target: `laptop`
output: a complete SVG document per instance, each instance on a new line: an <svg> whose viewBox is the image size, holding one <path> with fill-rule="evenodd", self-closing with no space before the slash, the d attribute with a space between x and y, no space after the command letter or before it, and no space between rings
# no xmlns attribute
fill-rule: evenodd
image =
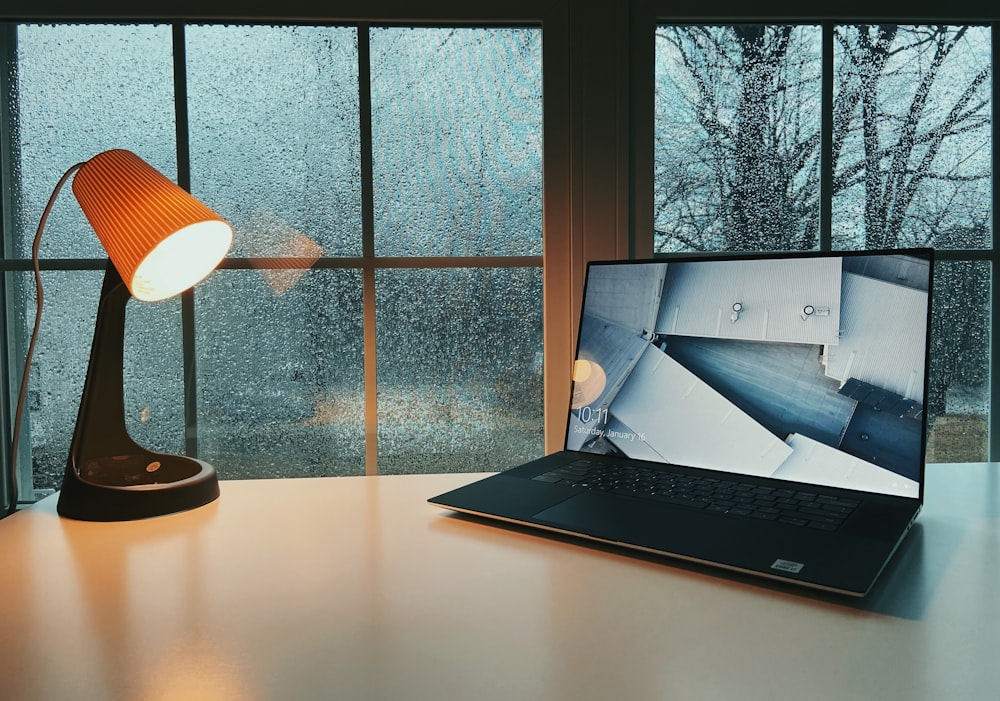
<svg viewBox="0 0 1000 701"><path fill-rule="evenodd" d="M564 449L429 499L446 509L852 596L867 594L913 524L923 503L930 312L933 254L929 248L880 251L681 256L639 261L605 261L588 263Z"/></svg>

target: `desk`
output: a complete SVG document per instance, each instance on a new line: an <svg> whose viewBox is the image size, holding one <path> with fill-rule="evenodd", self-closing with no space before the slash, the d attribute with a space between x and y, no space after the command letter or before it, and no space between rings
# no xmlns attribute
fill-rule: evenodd
<svg viewBox="0 0 1000 701"><path fill-rule="evenodd" d="M482 699L529 701L640 699L835 699L976 700L996 698L1000 678L1000 465L930 465L927 504L917 526L872 594L864 600L850 600L622 551L445 514L424 499L479 477L475 475L396 476L223 482L221 500L193 512L125 524L78 523L58 518L53 497L0 522L0 547L6 572L0 597L0 698L20 701L206 699L236 701Z"/></svg>

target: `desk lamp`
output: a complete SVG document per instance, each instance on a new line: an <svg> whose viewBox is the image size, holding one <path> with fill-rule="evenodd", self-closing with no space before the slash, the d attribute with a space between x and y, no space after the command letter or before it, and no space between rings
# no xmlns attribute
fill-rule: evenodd
<svg viewBox="0 0 1000 701"><path fill-rule="evenodd" d="M196 508L219 497L218 479L214 467L194 458L153 452L136 444L128 434L125 422L123 379L125 312L130 296L143 301L163 300L187 290L208 275L226 255L234 239L231 227L215 213L133 153L111 149L69 169L57 185L39 227L35 245L36 271L38 241L51 205L66 179L75 171L71 190L109 256L97 313L95 333L76 423L57 506L60 516L89 521L119 521L151 517Z"/></svg>

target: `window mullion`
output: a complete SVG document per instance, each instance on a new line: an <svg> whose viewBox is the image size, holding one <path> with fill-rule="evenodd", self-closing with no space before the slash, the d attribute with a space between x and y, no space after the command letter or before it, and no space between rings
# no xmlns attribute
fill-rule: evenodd
<svg viewBox="0 0 1000 701"><path fill-rule="evenodd" d="M833 38L835 26L833 22L824 22L821 26L822 37L821 106L820 127L821 131L819 221L819 250L824 251L832 250L832 208L834 169L832 154L833 146L833 131L834 53L834 43Z"/></svg>
<svg viewBox="0 0 1000 701"><path fill-rule="evenodd" d="M186 190L191 191L190 135L189 131L185 24L175 21L172 26L173 71L177 172L177 183ZM197 373L196 368L194 289L190 289L181 295L181 319L185 440L185 453L196 458L199 454L198 441Z"/></svg>
<svg viewBox="0 0 1000 701"><path fill-rule="evenodd" d="M5 262L16 255L14 243L15 202L13 173L18 169L13 161L19 152L12 143L17 106L15 78L17 30L13 23L0 23L0 121L0 213L2 228L0 251ZM21 373L17 359L24 355L22 334L18 332L17 316L9 312L15 308L12 302L20 297L16 293L18 275L10 275L6 264L0 276L0 326L4 333L4 343L0 351L0 370L4 379L0 393L0 445L11 446L13 416L17 398L14 389L20 385ZM0 462L4 478L0 482L0 495L4 509L16 499L31 499L32 472L29 439L21 443L20 454L12 458L19 463L17 479L20 495L8 493L13 485L9 485L6 477L9 473L11 456L4 449ZM26 417L23 435L30 435L30 418Z"/></svg>
<svg viewBox="0 0 1000 701"><path fill-rule="evenodd" d="M374 475L378 473L378 415L377 390L375 280L374 210L372 136L371 76L370 51L370 27L366 22L357 26L360 139L360 152L362 228L362 245L364 364L365 475Z"/></svg>
<svg viewBox="0 0 1000 701"><path fill-rule="evenodd" d="M1000 149L996 146L1000 141L1000 127L995 116L991 123L993 149L992 154L992 176L991 189L993 220L992 237L992 246L990 260L991 288L991 302L989 318L990 349L989 357L996 358L998 333L1000 333L1000 282L998 282L998 266L1000 266L1000 229L997 225L997 214L1000 201L998 194L997 178L1000 171ZM991 461L1000 460L1000 377L996 371L996 362L993 361L990 371L989 385L988 434L987 459ZM996 56L1000 40L1000 23L994 22L991 26L991 72L995 77L997 66ZM992 103L994 107L1000 103L1000 81L992 80Z"/></svg>

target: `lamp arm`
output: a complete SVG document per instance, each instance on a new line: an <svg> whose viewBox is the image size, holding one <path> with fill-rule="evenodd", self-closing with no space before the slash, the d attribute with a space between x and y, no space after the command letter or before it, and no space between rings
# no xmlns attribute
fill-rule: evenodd
<svg viewBox="0 0 1000 701"><path fill-rule="evenodd" d="M78 473L87 458L107 458L113 456L138 455L140 460L145 459L147 451L133 441L127 432L124 405L124 383L123 370L126 306L132 297L113 264L109 259L100 296L90 357L82 391L77 423L72 439L70 453L71 469ZM128 483L120 471L112 469L109 476L113 480L123 479L121 487Z"/></svg>
<svg viewBox="0 0 1000 701"><path fill-rule="evenodd" d="M32 254L35 288L36 286L36 307L33 328L26 353L14 419L11 442L11 450L8 466L9 503L3 516L8 516L16 510L18 502L18 480L17 472L19 443L30 374L30 366L39 333L44 297L44 292L41 280L39 258L40 243L47 220L57 198L67 180L86 163L80 162L68 168L57 183L41 215L32 244Z"/></svg>

